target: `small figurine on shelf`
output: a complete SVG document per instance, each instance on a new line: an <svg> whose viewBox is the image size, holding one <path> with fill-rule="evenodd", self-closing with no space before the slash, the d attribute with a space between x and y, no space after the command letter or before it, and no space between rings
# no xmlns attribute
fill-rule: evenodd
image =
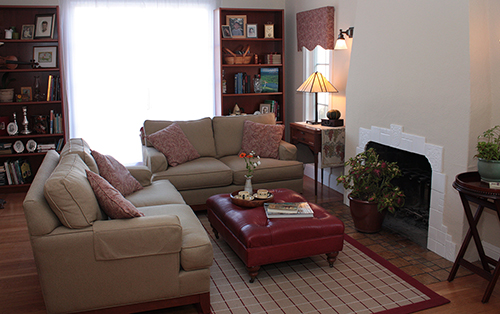
<svg viewBox="0 0 500 314"><path fill-rule="evenodd" d="M29 123L27 117L27 107L25 106L22 107L23 113L23 120L22 125L24 126L24 130L21 131L21 133L26 135L31 133L32 132L28 129L28 125Z"/></svg>
<svg viewBox="0 0 500 314"><path fill-rule="evenodd" d="M233 110L233 115L240 115L241 113L241 111L238 105L236 103Z"/></svg>

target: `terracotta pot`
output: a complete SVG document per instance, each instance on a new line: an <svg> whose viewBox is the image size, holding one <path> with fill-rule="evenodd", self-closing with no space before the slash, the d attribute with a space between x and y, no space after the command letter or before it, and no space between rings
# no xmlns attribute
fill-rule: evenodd
<svg viewBox="0 0 500 314"><path fill-rule="evenodd" d="M349 195L348 197L350 201L350 209L355 228L357 231L365 233L375 233L381 231L382 225L386 212L385 210L381 212L378 211L376 202L371 202L358 200L353 198Z"/></svg>

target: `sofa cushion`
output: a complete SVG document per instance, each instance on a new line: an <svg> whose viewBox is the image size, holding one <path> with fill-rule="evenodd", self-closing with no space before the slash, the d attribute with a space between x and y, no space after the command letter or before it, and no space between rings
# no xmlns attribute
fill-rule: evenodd
<svg viewBox="0 0 500 314"><path fill-rule="evenodd" d="M244 122L248 120L259 123L268 124L276 124L274 112L269 114L237 116L217 116L213 118L213 132L215 141L215 145L217 153L217 157L221 157L231 155L238 155L241 149L243 134Z"/></svg>
<svg viewBox="0 0 500 314"><path fill-rule="evenodd" d="M209 157L201 157L201 158L187 162L176 167L170 167L165 171L157 173L153 175L153 181L168 179L174 186L178 190L185 190L200 189L212 187L226 186L231 184L233 177L232 170L223 163L215 158Z"/></svg>
<svg viewBox="0 0 500 314"><path fill-rule="evenodd" d="M148 186L141 190L126 196L126 199L130 201L134 206L139 207L168 204L186 204L183 198L179 192L172 184L169 180L159 180L153 182Z"/></svg>
<svg viewBox="0 0 500 314"><path fill-rule="evenodd" d="M87 178L92 188L102 210L112 219L123 219L143 216L143 214L137 210L131 202L124 198L124 196L106 180L101 176L90 171L86 170Z"/></svg>
<svg viewBox="0 0 500 314"><path fill-rule="evenodd" d="M144 131L146 135L150 135L174 123L178 124L190 142L202 157L213 157L216 155L212 125L212 119L208 118L198 119L200 120L178 121L148 120L144 121ZM147 146L154 146L148 140L147 142Z"/></svg>
<svg viewBox="0 0 500 314"><path fill-rule="evenodd" d="M44 195L51 208L65 226L69 228L84 228L92 225L94 221L102 218L100 208L86 175L86 170L91 170L83 161L78 154L69 154L61 158L59 163L45 183L44 188Z"/></svg>
<svg viewBox="0 0 500 314"><path fill-rule="evenodd" d="M94 159L91 154L91 150L87 142L81 138L71 138L64 146L60 154L61 158L69 154L75 154L79 155L82 160L83 160L90 170L96 173L99 173L98 167Z"/></svg>
<svg viewBox="0 0 500 314"><path fill-rule="evenodd" d="M260 183L291 180L303 178L303 166L302 162L289 160L279 160L272 158L260 158L261 164L254 170L253 174L252 183ZM245 175L248 171L245 167L245 162L237 156L225 156L219 160L233 170L233 184L238 185L245 185Z"/></svg>
<svg viewBox="0 0 500 314"><path fill-rule="evenodd" d="M128 195L143 188L141 184L134 178L125 166L124 166L113 157L108 155L103 155L96 151L90 151L95 160L98 166L99 171L99 175L103 177L107 181L124 196Z"/></svg>
<svg viewBox="0 0 500 314"><path fill-rule="evenodd" d="M243 137L241 151L239 152L249 153L253 151L256 155L262 158L268 157L277 159L279 156L279 148L284 130L284 125L274 125L258 123L247 120L244 123Z"/></svg>
<svg viewBox="0 0 500 314"><path fill-rule="evenodd" d="M189 141L178 124L174 123L169 126L146 137L152 143L155 148L164 154L167 158L169 165L175 166L200 157L200 155Z"/></svg>

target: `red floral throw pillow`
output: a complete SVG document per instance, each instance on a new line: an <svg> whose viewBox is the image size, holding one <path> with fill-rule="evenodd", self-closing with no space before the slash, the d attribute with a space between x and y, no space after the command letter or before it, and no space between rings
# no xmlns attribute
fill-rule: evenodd
<svg viewBox="0 0 500 314"><path fill-rule="evenodd" d="M137 181L123 165L111 156L107 155L103 155L96 151L90 151L98 167L99 171L99 175L105 179L114 187L124 196L131 194L136 191L143 189L142 185Z"/></svg>
<svg viewBox="0 0 500 314"><path fill-rule="evenodd" d="M246 120L244 124L241 152L249 153L253 150L257 156L279 159L279 145L283 135L284 129L284 125L275 125L258 123Z"/></svg>
<svg viewBox="0 0 500 314"><path fill-rule="evenodd" d="M91 171L86 170L87 177L96 197L100 207L111 219L123 219L144 216L131 202L124 198L122 194L103 178Z"/></svg>
<svg viewBox="0 0 500 314"><path fill-rule="evenodd" d="M147 138L155 148L166 156L169 165L175 166L200 157L200 156L192 144L191 144L178 124L174 123L165 128L147 136Z"/></svg>

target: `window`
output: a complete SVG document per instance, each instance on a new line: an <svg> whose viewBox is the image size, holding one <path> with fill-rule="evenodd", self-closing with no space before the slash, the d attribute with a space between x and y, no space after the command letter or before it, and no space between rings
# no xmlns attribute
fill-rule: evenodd
<svg viewBox="0 0 500 314"><path fill-rule="evenodd" d="M321 46L317 46L312 52L303 47L304 63L305 67L304 72L304 80L317 70L319 72L332 83L332 77L333 69L332 71L333 50L329 50L323 49ZM331 94L327 93L318 93L318 120L325 119L331 100ZM304 112L305 120L314 120L314 94L305 93L305 105Z"/></svg>
<svg viewBox="0 0 500 314"><path fill-rule="evenodd" d="M145 119L172 120L195 119L214 115L213 14L216 0L145 0L137 1L61 0L64 69L69 111L69 136L85 138L92 149L113 156L126 165L142 161L139 131Z"/></svg>

